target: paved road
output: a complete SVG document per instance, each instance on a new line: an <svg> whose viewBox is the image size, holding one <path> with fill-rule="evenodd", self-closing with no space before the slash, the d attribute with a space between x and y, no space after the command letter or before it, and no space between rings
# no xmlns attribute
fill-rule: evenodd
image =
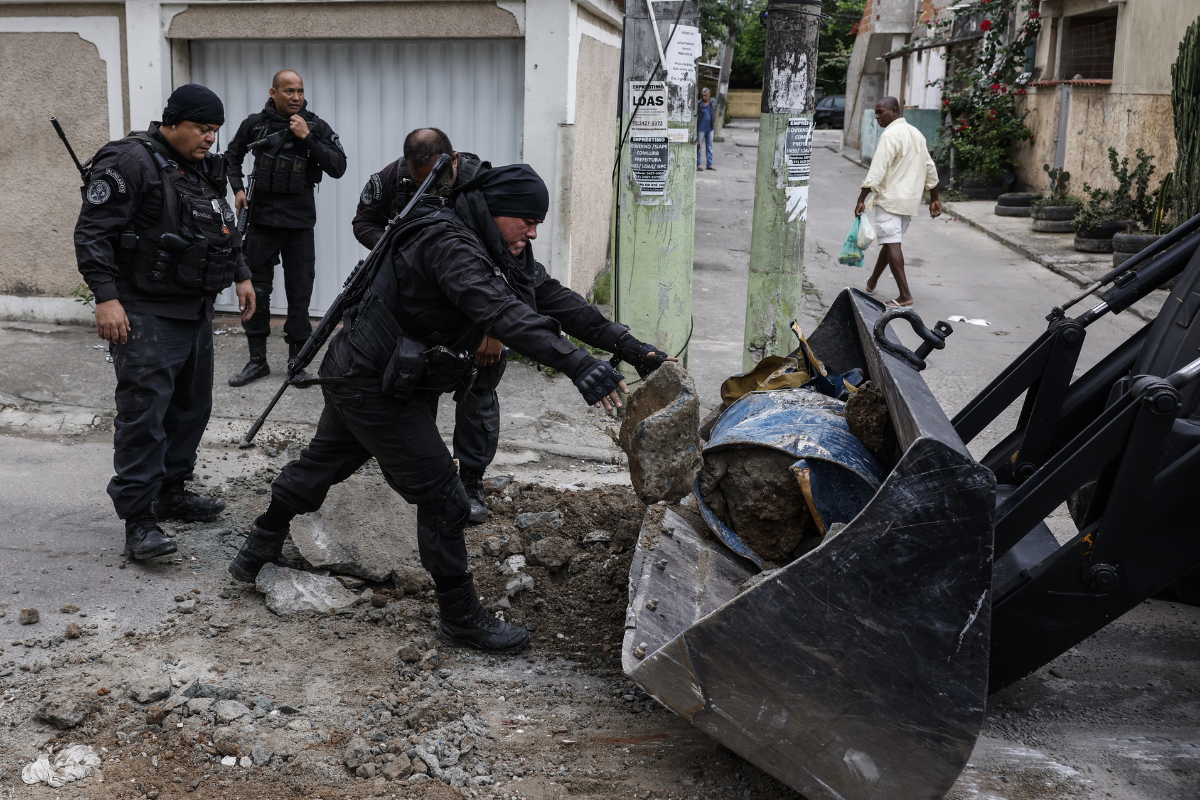
<svg viewBox="0 0 1200 800"><path fill-rule="evenodd" d="M1200 728L1195 724L1200 678L1197 631L1200 609L1151 600L1051 664L1057 676L1045 669L989 699L989 717L970 764L949 797L1000 797L1193 798L1200 795ZM945 350L933 353L923 377L951 416L1045 329L1044 316L1052 306L1077 292L1075 284L1007 248L972 227L945 216L933 221L924 206L904 237L907 271L917 310L927 324L956 315L988 320L988 327L956 323ZM695 281L695 327L690 367L707 408L719 402L719 382L740 370L757 138L756 124L740 123L717 148L716 171L698 175ZM865 170L837 153L840 132L816 132L805 255L805 278L812 290L802 327L809 332L844 286L863 286L878 249L870 249L864 269L845 267L836 262ZM1077 373L1084 370L1145 323L1128 313L1092 324ZM1017 409L1012 409L970 444L978 457L1012 427ZM1049 522L1060 538L1075 531L1061 508ZM885 276L876 293L882 300L895 296L895 282ZM911 347L919 342L903 328L899 334Z"/></svg>
<svg viewBox="0 0 1200 800"><path fill-rule="evenodd" d="M966 403L1045 328L1044 314L1057 302L1077 292L1076 285L1016 253L974 229L945 215L933 221L924 206L920 217L913 220L904 242L908 278L916 300L915 309L928 324L955 314L990 322L989 328L956 323L946 349L931 356L925 378L950 414ZM740 371L757 139L756 127L740 121L738 127L727 128L727 142L716 144L716 170L698 175L694 314L696 318L690 369L696 377L700 394L709 407L719 401L719 382ZM853 206L866 171L839 154L840 131L815 132L809 214L805 244L805 278L813 292L802 327L810 332L839 291L848 286L863 287L879 248L870 248L863 269L839 265L836 258L852 220ZM1090 327L1079 371L1084 370L1145 323L1127 314L1102 320ZM888 275L877 288L881 300L896 296L896 287ZM899 335L912 346L920 342L905 329ZM993 441L986 433L980 441Z"/></svg>

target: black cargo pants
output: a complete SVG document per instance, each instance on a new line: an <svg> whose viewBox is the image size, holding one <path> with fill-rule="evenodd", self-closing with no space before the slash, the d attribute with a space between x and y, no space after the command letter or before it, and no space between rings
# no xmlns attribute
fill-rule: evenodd
<svg viewBox="0 0 1200 800"><path fill-rule="evenodd" d="M110 481L107 489L119 517L126 520L147 510L162 486L173 486L192 478L198 446L209 419L212 406L213 366L212 323L207 319L183 320L127 311L131 329L126 344L109 344L117 379L115 399L114 467L116 474Z"/></svg>
<svg viewBox="0 0 1200 800"><path fill-rule="evenodd" d="M465 393L456 406L455 430L453 440L454 456L463 468L482 474L495 457L498 444L500 421L500 409L496 390L504 373L507 361L502 357L498 362L478 369L477 376L471 390Z"/></svg>
<svg viewBox="0 0 1200 800"><path fill-rule="evenodd" d="M423 567L435 576L456 576L466 574L469 566L462 523L442 528L427 521L446 505L443 498L461 488L455 465L436 427L437 393L418 393L407 403L373 390L327 385L323 387L325 404L314 438L296 461L287 465L272 485L272 498L296 513L311 513L321 507L331 486L347 479L371 457L375 457L388 484L408 502L417 506L419 519L418 544Z"/></svg>
<svg viewBox="0 0 1200 800"><path fill-rule="evenodd" d="M282 260L288 312L284 327L285 340L290 343L303 344L311 334L312 326L309 315L310 304L315 278L315 253L314 232L312 228L297 229L251 224L246 234L245 255L256 296L256 310L251 320L242 324L247 336L268 336L270 332L270 296L272 292L275 266Z"/></svg>

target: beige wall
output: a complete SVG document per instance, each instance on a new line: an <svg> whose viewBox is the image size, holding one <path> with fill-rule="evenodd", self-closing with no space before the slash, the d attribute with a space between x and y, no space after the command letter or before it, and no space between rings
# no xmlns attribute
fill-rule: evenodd
<svg viewBox="0 0 1200 800"><path fill-rule="evenodd" d="M1072 192L1081 196L1083 184L1108 188L1113 186L1107 151L1110 146L1116 148L1119 157L1129 157L1132 164L1137 148L1155 156L1155 183L1174 168L1176 153L1170 95L1111 93L1107 87L1086 87L1074 86L1072 90L1064 168L1071 173ZM1018 176L1021 181L1040 190L1048 187L1048 179L1041 165L1054 162L1060 88L1042 88L1027 97L1027 123L1034 132L1034 140L1020 148Z"/></svg>
<svg viewBox="0 0 1200 800"><path fill-rule="evenodd" d="M124 111L124 127L128 130L130 126L128 114L129 98L124 4L120 3L56 3L0 4L0 17L46 17L109 16L118 18L120 27L121 70L122 84L122 107ZM9 74L5 72L0 81L9 80ZM103 75L103 63L101 63L101 72Z"/></svg>
<svg viewBox="0 0 1200 800"><path fill-rule="evenodd" d="M168 35L172 39L323 38L429 38L522 37L514 15L492 3L447 1L442 2L348 3L209 4L189 8L173 18Z"/></svg>
<svg viewBox="0 0 1200 800"><path fill-rule="evenodd" d="M762 93L759 89L729 89L727 100L727 110L732 118L745 118L758 119L761 115Z"/></svg>
<svg viewBox="0 0 1200 800"><path fill-rule="evenodd" d="M1122 3L1111 4L1103 0L1052 0L1042 4L1043 17L1073 16L1078 14L1117 9L1118 22L1112 91L1119 93L1154 94L1170 92L1170 66L1177 57L1179 45L1187 28L1200 14L1200 3L1195 0L1126 0ZM1044 65L1049 46L1048 37L1043 35L1039 48L1039 62Z"/></svg>
<svg viewBox="0 0 1200 800"><path fill-rule="evenodd" d="M616 87L620 66L620 49L600 42L583 34L580 39L576 85L576 103L571 181L570 223L571 227L571 287L578 292L587 296L607 262L611 212L613 196L612 173L617 126Z"/></svg>
<svg viewBox="0 0 1200 800"><path fill-rule="evenodd" d="M88 158L108 140L109 123L105 71L96 47L73 33L0 34L0 125L6 145L0 148L0 215L5 221L0 254L0 294L66 296L82 282L75 263L72 234L80 203L80 176L47 119L57 115L81 160Z"/></svg>

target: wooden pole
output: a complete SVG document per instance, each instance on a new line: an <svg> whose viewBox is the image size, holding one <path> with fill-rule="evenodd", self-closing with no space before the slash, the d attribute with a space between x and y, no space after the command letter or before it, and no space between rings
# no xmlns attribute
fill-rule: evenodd
<svg viewBox="0 0 1200 800"><path fill-rule="evenodd" d="M750 263L745 326L743 366L748 370L766 355L784 355L794 348L789 322L800 314L803 303L803 251L808 202L809 174L817 68L820 0L797 0L773 2L767 6L767 31Z"/></svg>

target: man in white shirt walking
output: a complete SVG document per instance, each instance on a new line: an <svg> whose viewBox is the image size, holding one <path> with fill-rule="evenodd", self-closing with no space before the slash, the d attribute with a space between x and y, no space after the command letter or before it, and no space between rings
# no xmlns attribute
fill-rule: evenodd
<svg viewBox="0 0 1200 800"><path fill-rule="evenodd" d="M901 241L913 215L917 214L924 189L930 190L930 216L936 219L942 212L937 186L938 176L923 134L904 120L897 98L884 96L875 106L875 120L884 128L855 208L855 215L860 217L866 209L867 196L873 192L872 205L880 253L874 269L866 285L867 293L873 293L884 269L890 267L899 289L899 297L886 303L892 307L909 307L914 302L906 279Z"/></svg>

